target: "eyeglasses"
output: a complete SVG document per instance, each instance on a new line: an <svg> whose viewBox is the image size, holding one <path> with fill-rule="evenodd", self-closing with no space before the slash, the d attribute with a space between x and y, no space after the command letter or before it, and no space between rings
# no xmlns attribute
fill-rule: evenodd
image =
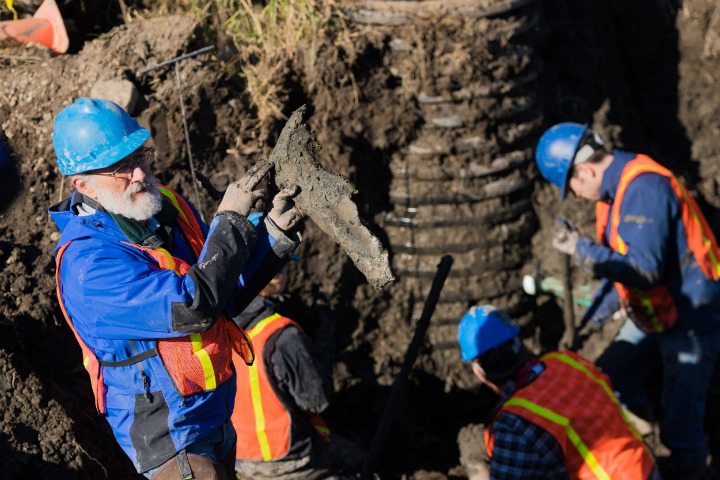
<svg viewBox="0 0 720 480"><path fill-rule="evenodd" d="M139 167L146 172L155 160L155 150L152 148L140 148L132 154L114 165L118 165L111 171L106 171L100 170L89 172L88 173L99 175L111 176L115 179L122 178L127 178L131 176L135 169Z"/></svg>

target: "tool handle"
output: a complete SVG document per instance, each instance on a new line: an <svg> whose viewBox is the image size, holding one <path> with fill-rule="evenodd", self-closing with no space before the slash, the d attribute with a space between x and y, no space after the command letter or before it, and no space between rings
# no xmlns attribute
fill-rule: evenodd
<svg viewBox="0 0 720 480"><path fill-rule="evenodd" d="M406 352L401 369L392 386L384 411L372 442L371 447L362 470L361 480L371 480L393 421L396 411L404 393L406 383L424 340L431 318L439 299L440 294L453 262L453 256L445 255L440 261L428 295L425 302L422 314L417 323L413 337Z"/></svg>
<svg viewBox="0 0 720 480"><path fill-rule="evenodd" d="M564 343L563 348L570 349L575 345L577 336L574 308L574 301L572 285L572 258L568 255L563 255L563 261L564 279L563 284L564 310L565 332L563 337Z"/></svg>

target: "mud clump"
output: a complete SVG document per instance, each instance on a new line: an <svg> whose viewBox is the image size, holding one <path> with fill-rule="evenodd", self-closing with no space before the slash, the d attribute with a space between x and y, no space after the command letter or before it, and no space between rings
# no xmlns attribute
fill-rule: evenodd
<svg viewBox="0 0 720 480"><path fill-rule="evenodd" d="M371 284L378 289L382 289L394 280L390 270L387 253L378 239L369 232L360 221L356 206L350 198L355 192L346 180L329 172L317 163L319 146L310 133L305 122L307 109L303 106L292 114L282 131L269 159L275 166L275 178L281 187L297 184L301 187L301 193L294 199L299 208L340 245Z"/></svg>

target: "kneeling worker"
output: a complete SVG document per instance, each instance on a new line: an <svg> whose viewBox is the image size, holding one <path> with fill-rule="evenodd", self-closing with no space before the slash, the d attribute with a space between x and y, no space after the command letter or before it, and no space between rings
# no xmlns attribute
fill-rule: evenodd
<svg viewBox="0 0 720 480"><path fill-rule="evenodd" d="M538 358L525 348L518 336L519 330L500 309L490 306L475 306L463 316L459 324L458 337L463 362L469 362L476 378L502 398L492 424L484 431L491 479L554 479L558 478L581 479L660 479L652 454L625 418L607 377L589 361L572 352L552 352Z"/></svg>
<svg viewBox="0 0 720 480"><path fill-rule="evenodd" d="M298 480L303 479L338 478L338 474L358 470L364 457L360 448L329 430L320 415L329 405L328 392L330 385L324 385L322 373L312 354L313 348L310 338L296 322L277 313L274 298L282 294L287 283L287 265L234 321L245 330L252 341L255 351L255 364L246 368L241 357L234 356L238 374L238 385L232 421L238 436L235 469L241 478Z"/></svg>

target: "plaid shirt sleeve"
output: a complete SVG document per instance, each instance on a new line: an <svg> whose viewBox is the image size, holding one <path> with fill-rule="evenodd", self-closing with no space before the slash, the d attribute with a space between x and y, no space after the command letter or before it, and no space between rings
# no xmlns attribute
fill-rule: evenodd
<svg viewBox="0 0 720 480"><path fill-rule="evenodd" d="M492 430L494 438L494 442L490 466L491 472L490 476L491 480L539 479L546 480L567 480L568 476L564 463L564 455L558 443L550 433L536 425L520 417L508 412L503 412L493 423Z"/></svg>

